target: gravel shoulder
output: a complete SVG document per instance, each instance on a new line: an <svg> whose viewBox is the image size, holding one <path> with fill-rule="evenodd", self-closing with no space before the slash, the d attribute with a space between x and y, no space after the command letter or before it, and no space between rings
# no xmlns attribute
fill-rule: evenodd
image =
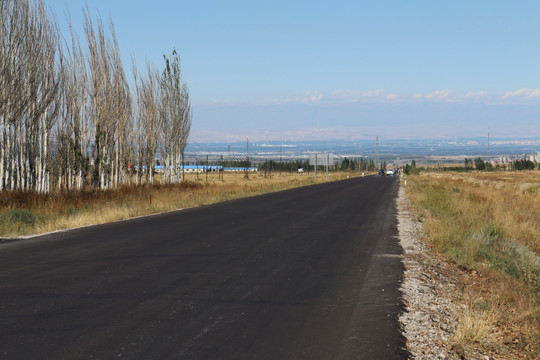
<svg viewBox="0 0 540 360"><path fill-rule="evenodd" d="M412 359L492 359L489 355L480 353L475 349L469 349L466 353L460 352L461 356L456 353L453 347L455 334L458 329L458 318L465 305L459 304L459 287L464 281L463 277L467 275L453 267L428 249L424 242L420 239L422 231L422 224L415 219L412 206L406 196L405 189L400 186L397 202L398 214L398 226L400 242L404 252L403 260L405 269L403 283L401 289L405 310L399 318L408 349Z"/></svg>

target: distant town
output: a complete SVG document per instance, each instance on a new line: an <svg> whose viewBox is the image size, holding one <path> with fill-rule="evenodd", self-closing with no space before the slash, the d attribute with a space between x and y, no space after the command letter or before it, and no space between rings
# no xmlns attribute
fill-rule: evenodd
<svg viewBox="0 0 540 360"><path fill-rule="evenodd" d="M493 164L504 164L511 163L517 160L529 160L536 163L540 163L540 139L490 139L486 138L399 140L374 139L372 140L360 140L356 141L346 140L312 141L285 141L251 142L247 139L242 142L220 143L189 143L186 148L185 155L186 161L190 163L214 163L218 160L242 160L249 159L250 163L257 165L269 160L283 162L309 160L311 154L315 153L328 154L333 154L335 162L341 162L344 158L356 160L374 160L378 162L406 163L415 160L419 165L463 163L466 158L481 158Z"/></svg>

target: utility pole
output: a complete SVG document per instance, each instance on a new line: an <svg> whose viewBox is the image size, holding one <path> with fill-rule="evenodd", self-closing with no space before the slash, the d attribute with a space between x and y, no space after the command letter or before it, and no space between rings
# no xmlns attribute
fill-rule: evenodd
<svg viewBox="0 0 540 360"><path fill-rule="evenodd" d="M326 179L328 182L329 162L329 153L327 153L326 171Z"/></svg>
<svg viewBox="0 0 540 360"><path fill-rule="evenodd" d="M221 181L224 181L224 167L223 154L221 154L221 169L219 169L219 170L221 177ZM219 180L219 177L218 178Z"/></svg>
<svg viewBox="0 0 540 360"><path fill-rule="evenodd" d="M281 177L282 165L282 151L283 143L281 143L280 150L280 175Z"/></svg>
<svg viewBox="0 0 540 360"><path fill-rule="evenodd" d="M246 140L246 155L247 153L246 161L246 169L245 178L248 179L249 177L249 168L248 170L249 164L249 141L247 137Z"/></svg>
<svg viewBox="0 0 540 360"><path fill-rule="evenodd" d="M376 140L376 145L377 161L377 166L380 168L379 150L379 138L377 135Z"/></svg>
<svg viewBox="0 0 540 360"><path fill-rule="evenodd" d="M490 156L490 128L488 128L488 159L486 160L489 160Z"/></svg>
<svg viewBox="0 0 540 360"><path fill-rule="evenodd" d="M319 154L315 153L315 158L314 177L315 183L317 180L317 155Z"/></svg>

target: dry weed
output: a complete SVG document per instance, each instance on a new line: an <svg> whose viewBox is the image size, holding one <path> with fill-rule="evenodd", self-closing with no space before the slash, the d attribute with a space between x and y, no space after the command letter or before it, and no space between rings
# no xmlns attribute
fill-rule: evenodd
<svg viewBox="0 0 540 360"><path fill-rule="evenodd" d="M444 255L459 267L475 274L475 282L464 285L464 297L469 302L460 319L460 328L454 340L456 350L471 346L496 347L497 340L529 358L540 358L540 189L540 171L529 172L455 173L423 174L410 178L406 191L422 216L427 240L436 251Z"/></svg>
<svg viewBox="0 0 540 360"><path fill-rule="evenodd" d="M467 306L461 312L458 319L458 326L452 341L452 348L459 354L464 354L467 347L478 345L487 347L488 344L491 343L492 331L494 327L496 319L496 316L494 312L487 310L480 309ZM478 306L478 304L470 304L474 306Z"/></svg>

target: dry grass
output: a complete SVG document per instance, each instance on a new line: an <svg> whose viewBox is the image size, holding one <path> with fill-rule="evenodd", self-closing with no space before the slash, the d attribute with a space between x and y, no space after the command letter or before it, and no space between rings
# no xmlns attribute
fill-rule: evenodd
<svg viewBox="0 0 540 360"><path fill-rule="evenodd" d="M275 172L270 176L264 177L264 173L251 173L248 179L244 179L244 173L225 173L223 180L218 179L218 173L200 174L186 174L186 181L180 184L133 186L126 186L113 190L101 191L93 189L63 193L44 195L20 192L0 192L0 237L16 237L115 221L134 217L185 208L216 203L233 199L313 184L313 174L283 173ZM330 173L329 181L343 179L354 174L341 173ZM324 176L318 176L318 182L326 181Z"/></svg>
<svg viewBox="0 0 540 360"><path fill-rule="evenodd" d="M462 296L467 305L461 316L459 329L454 340L457 349L469 346L481 346L494 349L503 345L528 358L540 358L540 171L527 172L453 173L432 173L409 177L407 191L410 198L417 208L424 225L426 239L436 251L444 255L452 262L469 273L471 280L464 285Z"/></svg>
<svg viewBox="0 0 540 360"><path fill-rule="evenodd" d="M460 321L452 340L452 347L458 354L462 355L466 354L466 348L474 344L488 344L494 340L492 330L495 326L495 313L486 307L487 305L478 306L481 304L485 304L485 302L472 299L468 299L466 307L460 312Z"/></svg>

